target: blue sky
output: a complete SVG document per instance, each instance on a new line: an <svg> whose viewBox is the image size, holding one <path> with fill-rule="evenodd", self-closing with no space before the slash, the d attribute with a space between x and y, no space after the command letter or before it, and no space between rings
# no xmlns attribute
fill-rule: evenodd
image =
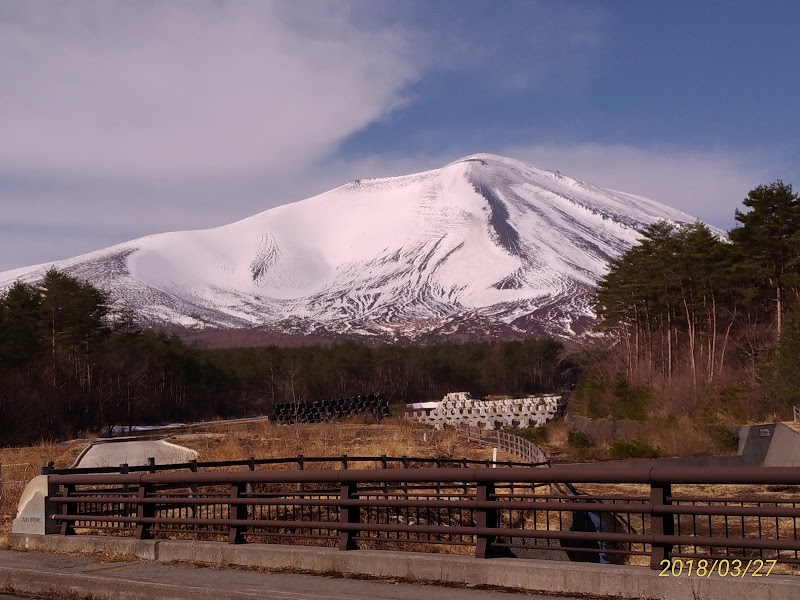
<svg viewBox="0 0 800 600"><path fill-rule="evenodd" d="M60 259L152 233L220 225L330 189L355 178L393 175L434 168L467 154L486 151L511 156L597 184L655 198L727 230L748 189L778 178L800 185L800 35L800 6L795 2L614 2L430 0L396 2L385 0L255 2L193 1L112 1L0 0L0 270Z"/></svg>

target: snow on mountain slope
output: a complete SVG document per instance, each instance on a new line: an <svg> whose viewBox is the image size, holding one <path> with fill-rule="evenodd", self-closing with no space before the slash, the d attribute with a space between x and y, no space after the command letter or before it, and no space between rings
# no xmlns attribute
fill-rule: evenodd
<svg viewBox="0 0 800 600"><path fill-rule="evenodd" d="M281 206L229 225L213 229L153 235L57 263L53 266L109 290L116 301L135 308L145 321L193 326L247 327L265 326L285 332L352 333L394 338L414 338L424 334L544 332L566 336L592 318L589 304L591 289L609 261L636 242L639 229L662 218L679 223L695 222L691 216L644 198L600 188L508 158L477 153L439 169L400 177L360 180L297 203ZM0 273L0 288L18 279L37 280L50 264Z"/></svg>

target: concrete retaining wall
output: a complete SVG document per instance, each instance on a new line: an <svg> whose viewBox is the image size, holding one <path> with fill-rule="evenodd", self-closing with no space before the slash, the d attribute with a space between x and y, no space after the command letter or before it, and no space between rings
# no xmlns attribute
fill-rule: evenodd
<svg viewBox="0 0 800 600"><path fill-rule="evenodd" d="M783 600L800 597L800 577L773 575L769 577L740 579L729 578L663 577L646 567L597 565L507 558L477 559L471 556L385 551L358 550L342 552L334 549L261 544L235 545L217 542L179 541L139 541L128 539L81 536L37 536L18 534L13 536L13 542L26 549L68 552L100 552L121 557L128 556L163 562L187 562L223 566L235 565L279 571L284 570L400 579L405 581L476 586L495 586L510 589L565 595L634 599L695 600Z"/></svg>

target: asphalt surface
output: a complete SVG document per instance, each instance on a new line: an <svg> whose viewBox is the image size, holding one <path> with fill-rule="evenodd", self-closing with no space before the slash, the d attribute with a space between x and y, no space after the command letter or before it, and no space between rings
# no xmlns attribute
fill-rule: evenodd
<svg viewBox="0 0 800 600"><path fill-rule="evenodd" d="M80 458L77 467L94 467L117 466L124 463L132 466L148 464L148 458L153 457L157 464L183 463L198 457L197 452L193 450L161 440L139 440L93 444Z"/></svg>
<svg viewBox="0 0 800 600"><path fill-rule="evenodd" d="M257 572L233 569L219 569L176 564L162 564L144 561L106 562L82 555L60 555L31 552L0 551L0 581L12 577L21 582L36 580L52 582L62 576L66 586L79 586L82 592L103 596L101 590L115 589L117 593L141 593L143 598L273 598L277 600L432 600L511 600L531 597L526 594L487 590L418 585L392 581L379 581L295 574ZM552 597L538 595L538 600L557 600ZM13 587L11 591L29 591L24 588ZM4 600L15 596L0 596Z"/></svg>

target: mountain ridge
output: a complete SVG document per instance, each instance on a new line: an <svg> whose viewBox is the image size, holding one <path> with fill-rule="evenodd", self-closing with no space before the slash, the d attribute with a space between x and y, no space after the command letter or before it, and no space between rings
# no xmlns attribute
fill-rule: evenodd
<svg viewBox="0 0 800 600"><path fill-rule="evenodd" d="M534 332L569 337L591 321L590 298L595 281L604 273L608 261L634 244L641 228L663 218L679 224L695 222L691 216L643 197L608 190L509 158L488 154L473 154L436 169L394 177L356 180L305 200L280 206L217 228L150 235L73 258L0 273L0 288L18 279L34 282L50 265L108 290L116 303L132 307L146 323L192 327L268 328L285 333L353 335L390 339L413 339L428 335L485 331Z"/></svg>

